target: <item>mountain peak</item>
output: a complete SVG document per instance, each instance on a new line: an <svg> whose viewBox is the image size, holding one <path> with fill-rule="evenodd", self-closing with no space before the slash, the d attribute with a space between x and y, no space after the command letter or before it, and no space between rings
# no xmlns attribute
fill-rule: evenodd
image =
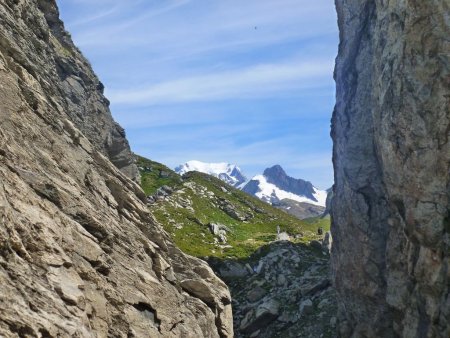
<svg viewBox="0 0 450 338"><path fill-rule="evenodd" d="M242 173L241 169L236 165L225 162L215 163L209 163L196 160L191 160L175 168L176 172L181 175L191 171L196 171L208 174L218 178L230 185L237 187L243 183L247 180L245 176Z"/></svg>
<svg viewBox="0 0 450 338"><path fill-rule="evenodd" d="M247 183L243 190L248 193L253 195L269 203L277 203L283 199L287 199L311 204L324 207L327 193L314 187L311 182L302 179L298 179L288 176L284 169L278 164L264 170L263 175L254 176L251 181Z"/></svg>
<svg viewBox="0 0 450 338"><path fill-rule="evenodd" d="M266 181L275 185L281 189L294 194L304 196L313 201L318 202L317 198L315 196L315 189L311 182L300 179L296 179L287 175L283 168L279 165L274 165L274 166L265 170L263 176L268 180Z"/></svg>
<svg viewBox="0 0 450 338"><path fill-rule="evenodd" d="M265 169L263 174L264 176L269 178L270 177L274 178L281 177L287 177L287 175L285 171L281 166L277 164L269 168Z"/></svg>

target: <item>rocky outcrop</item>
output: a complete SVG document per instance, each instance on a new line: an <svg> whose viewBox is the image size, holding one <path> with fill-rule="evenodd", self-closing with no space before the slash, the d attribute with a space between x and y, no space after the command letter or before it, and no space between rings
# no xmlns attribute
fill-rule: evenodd
<svg viewBox="0 0 450 338"><path fill-rule="evenodd" d="M146 209L144 192L129 178L137 178L132 157L122 129L112 120L102 93L102 85L93 74L87 62L73 45L59 20L54 0L0 0L0 286L0 337L233 337L230 295L226 287L205 263L180 252Z"/></svg>
<svg viewBox="0 0 450 338"><path fill-rule="evenodd" d="M333 261L334 281L337 289L340 314L340 333L344 337L450 337L450 276L449 272L450 246L449 181L450 145L450 42L450 5L448 1L402 1L336 0L341 41L336 66L337 100L332 122L332 135L334 142L335 185L332 205Z"/></svg>
<svg viewBox="0 0 450 338"><path fill-rule="evenodd" d="M0 46L2 53L2 63L11 68L10 59L14 60L15 72L19 78L18 85L27 104L35 111L43 92L46 100L44 104L49 107L58 111L63 111L78 130L89 140L96 150L107 156L124 174L137 181L139 173L125 136L125 132L112 118L109 109L109 102L103 95L104 86L93 72L89 63L75 46L60 20L58 11L55 1L43 0L34 0L31 6L28 1L15 1L1 0L0 5Z"/></svg>

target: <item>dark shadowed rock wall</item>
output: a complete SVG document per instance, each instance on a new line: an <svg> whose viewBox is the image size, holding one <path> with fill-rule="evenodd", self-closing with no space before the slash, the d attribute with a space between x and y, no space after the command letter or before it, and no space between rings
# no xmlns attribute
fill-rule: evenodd
<svg viewBox="0 0 450 338"><path fill-rule="evenodd" d="M233 337L230 295L226 286L204 262L181 253L147 210L144 193L134 181L138 176L124 132L112 119L108 107L108 102L102 94L103 87L93 73L88 63L74 46L60 21L54 0L0 0L0 337Z"/></svg>
<svg viewBox="0 0 450 338"><path fill-rule="evenodd" d="M332 122L332 135L334 142L333 160L335 171L335 184L332 208L332 229L334 241L332 255L334 278L338 296L341 336L346 337L450 337L449 259L450 255L450 187L449 183L450 145L450 2L446 0L336 0L340 33L339 55L336 61L335 77L337 86L337 100Z"/></svg>

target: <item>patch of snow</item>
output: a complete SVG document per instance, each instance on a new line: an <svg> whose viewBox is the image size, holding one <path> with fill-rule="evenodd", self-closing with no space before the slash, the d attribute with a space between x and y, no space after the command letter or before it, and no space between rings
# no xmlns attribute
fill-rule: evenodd
<svg viewBox="0 0 450 338"><path fill-rule="evenodd" d="M240 184L236 186L237 189L242 190L247 184L248 182L249 184L250 180L246 180L244 181Z"/></svg>
<svg viewBox="0 0 450 338"><path fill-rule="evenodd" d="M326 206L327 192L324 190L320 190L315 187L314 188L315 193L313 195L318 202L317 203L319 204L316 204L324 207Z"/></svg>

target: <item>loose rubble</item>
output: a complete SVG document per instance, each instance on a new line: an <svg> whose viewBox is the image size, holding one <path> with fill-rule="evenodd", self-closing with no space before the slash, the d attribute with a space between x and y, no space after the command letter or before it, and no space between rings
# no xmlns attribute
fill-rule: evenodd
<svg viewBox="0 0 450 338"><path fill-rule="evenodd" d="M234 315L235 337L243 337L273 338L306 337L335 337L336 313L337 306L334 291L331 285L329 266L329 257L322 248L300 244L295 244L288 241L278 241L261 248L247 262L241 261L225 261L211 260L211 264L220 277L224 279L231 291Z"/></svg>

